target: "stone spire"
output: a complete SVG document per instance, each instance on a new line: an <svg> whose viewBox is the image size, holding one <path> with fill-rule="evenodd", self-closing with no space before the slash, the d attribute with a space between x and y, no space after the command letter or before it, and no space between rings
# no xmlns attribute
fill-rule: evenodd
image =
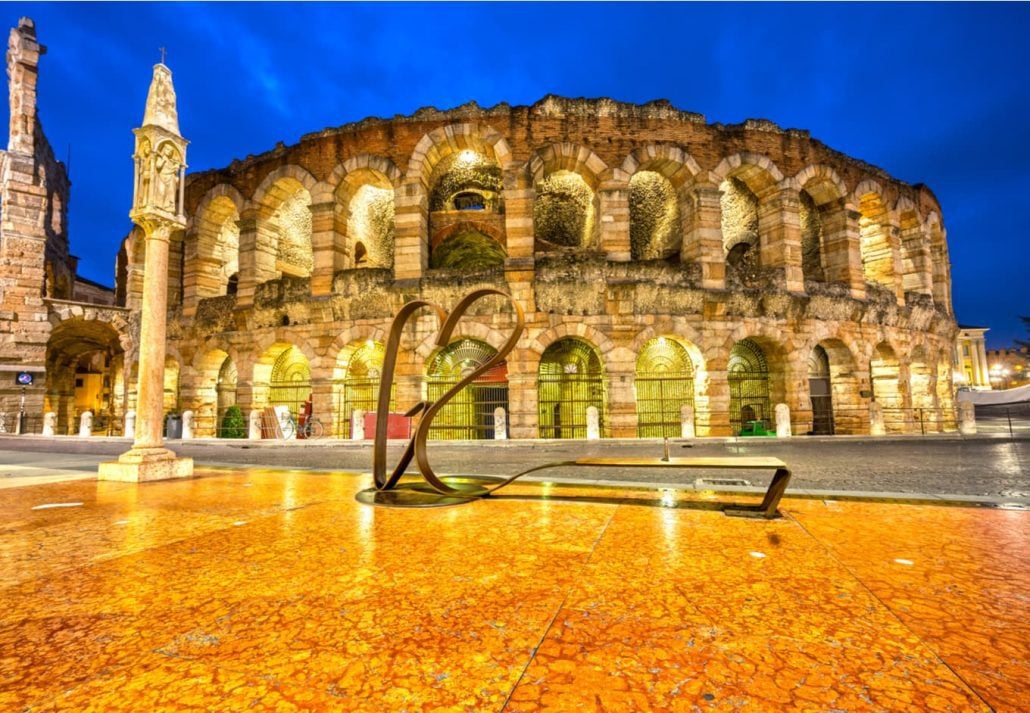
<svg viewBox="0 0 1030 713"><path fill-rule="evenodd" d="M184 193L187 142L179 133L175 91L172 82L172 73L162 62L153 67L153 77L148 93L142 127L133 130L136 136L134 197L130 218L140 226L145 221L159 220L169 223L171 227L185 228Z"/></svg>
<svg viewBox="0 0 1030 713"><path fill-rule="evenodd" d="M157 126L177 135L179 134L179 129L177 113L176 98L170 69L162 63L154 64L153 78L148 93L143 122L143 126Z"/></svg>

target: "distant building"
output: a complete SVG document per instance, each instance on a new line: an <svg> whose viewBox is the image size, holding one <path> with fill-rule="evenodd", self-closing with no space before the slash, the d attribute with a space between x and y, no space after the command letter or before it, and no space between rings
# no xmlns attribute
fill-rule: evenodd
<svg viewBox="0 0 1030 713"><path fill-rule="evenodd" d="M989 367L990 378L995 388L1005 389L1018 387L1030 383L1030 350L1026 347L1011 347L1000 349L994 349L986 352L986 356Z"/></svg>
<svg viewBox="0 0 1030 713"><path fill-rule="evenodd" d="M956 370L961 377L960 385L979 390L991 390L991 383L988 371L989 364L985 346L985 334L990 328L960 325L956 339L955 360Z"/></svg>

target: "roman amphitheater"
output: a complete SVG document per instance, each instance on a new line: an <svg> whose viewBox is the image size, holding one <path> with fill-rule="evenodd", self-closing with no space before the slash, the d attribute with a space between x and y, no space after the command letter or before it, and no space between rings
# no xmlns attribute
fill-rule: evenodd
<svg viewBox="0 0 1030 713"><path fill-rule="evenodd" d="M601 438L680 436L686 424L699 437L732 435L771 421L778 403L788 407L793 434L868 434L883 426L888 433L953 430L953 344L957 329L950 300L950 270L941 207L927 186L907 184L822 144L803 130L783 129L764 119L724 126L661 101L640 105L549 96L530 106L465 106L327 128L216 170L186 174L184 201L188 227L171 238L165 409L195 412L197 436L216 436L226 408L236 403L245 414L269 405L288 405L295 413L307 398L333 438L351 438L362 433L361 412L374 410L387 330L400 305L420 297L450 309L471 288L492 287L512 295L526 312L526 331L505 362L485 374L446 407L432 429L436 438L586 438L589 407L596 408ZM90 305L47 282L46 378L35 409L58 413L58 432L74 432L82 408L106 414L113 434L135 402L135 365L143 278L142 231L128 235L118 258L114 305ZM437 319L428 311L404 331L393 396L398 412L441 393L505 342L514 321L506 300L485 300L461 321L449 346L435 346ZM507 415L504 433L494 426L498 407Z"/></svg>

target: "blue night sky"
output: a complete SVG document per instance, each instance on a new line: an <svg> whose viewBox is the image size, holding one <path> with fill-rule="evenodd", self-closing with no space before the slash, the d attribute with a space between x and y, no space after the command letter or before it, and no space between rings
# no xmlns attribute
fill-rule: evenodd
<svg viewBox="0 0 1030 713"><path fill-rule="evenodd" d="M1027 194L1030 190L1030 4L373 4L18 4L3 5L3 26L12 28L22 14L32 17L48 52L41 62L40 113L46 131L60 159L71 153L70 240L84 277L112 285L115 254L130 225L132 128L139 126L157 47L166 46L178 96L181 128L188 140L191 171L215 168L317 130L373 116L407 115L424 106L450 108L466 102L530 104L549 93L642 102L665 97L680 109L702 113L711 122L736 123L748 118L767 118L784 127L803 128L832 148L881 167L902 181L927 183L942 203L953 270L955 312L960 323L990 327L988 346L1004 346L1025 335L1017 314L1030 314L1030 225Z"/></svg>

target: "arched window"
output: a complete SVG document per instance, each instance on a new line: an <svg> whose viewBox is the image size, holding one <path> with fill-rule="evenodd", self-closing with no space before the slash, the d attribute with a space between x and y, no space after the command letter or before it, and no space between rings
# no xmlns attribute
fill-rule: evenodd
<svg viewBox="0 0 1030 713"><path fill-rule="evenodd" d="M681 433L681 410L684 405L694 406L694 371L692 362L685 348L675 340L667 337L658 337L646 343L638 356L636 366L636 395L639 437L679 437Z"/></svg>
<svg viewBox="0 0 1030 713"><path fill-rule="evenodd" d="M353 433L353 419L354 411L374 412L377 408L382 368L385 356L385 348L382 343L369 340L356 349L351 355L346 367L345 375L338 391L337 414L337 422L342 424L342 438L350 438ZM373 434L365 434L367 438L371 438Z"/></svg>
<svg viewBox="0 0 1030 713"><path fill-rule="evenodd" d="M758 199L742 180L732 177L726 180L720 185L721 197L721 227L727 262L727 278L732 283L745 286L754 286L759 278L760 256Z"/></svg>
<svg viewBox="0 0 1030 713"><path fill-rule="evenodd" d="M808 374L813 422L812 434L821 435L832 435L834 431L834 423L829 355L822 346L816 345L810 356L808 368Z"/></svg>
<svg viewBox="0 0 1030 713"><path fill-rule="evenodd" d="M550 174L537 186L534 207L534 229L536 237L545 247L586 247L593 244L595 231L596 199L594 192L581 175L567 170L560 170Z"/></svg>
<svg viewBox="0 0 1030 713"><path fill-rule="evenodd" d="M648 260L669 258L679 253L682 232L679 207L676 194L671 182L660 173L645 170L636 172L630 180L629 202L631 255L634 260Z"/></svg>
<svg viewBox="0 0 1030 713"><path fill-rule="evenodd" d="M585 438L587 434L587 409L591 406L597 407L602 435L608 428L606 383L600 357L595 348L583 340L569 337L559 340L546 349L541 359L538 375L538 425L541 438Z"/></svg>
<svg viewBox="0 0 1030 713"><path fill-rule="evenodd" d="M430 438L445 440L464 439L494 439L494 410L499 407L508 412L508 397L507 364L502 362L483 374L453 397L437 414L430 431ZM438 352L431 361L427 370L427 399L436 402L457 383L495 355L497 351L480 340L465 338L451 344Z"/></svg>
<svg viewBox="0 0 1030 713"><path fill-rule="evenodd" d="M311 391L309 363L303 352L295 346L291 346L280 354L272 366L269 395L269 403L276 406L281 405L287 406L295 419L298 417L302 404L310 397Z"/></svg>

